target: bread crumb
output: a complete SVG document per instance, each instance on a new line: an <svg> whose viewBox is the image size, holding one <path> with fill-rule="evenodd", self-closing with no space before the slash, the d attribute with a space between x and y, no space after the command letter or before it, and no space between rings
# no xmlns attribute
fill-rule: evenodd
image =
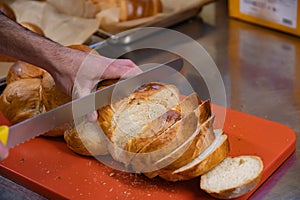
<svg viewBox="0 0 300 200"><path fill-rule="evenodd" d="M115 174L116 173L112 172L108 175L111 177L115 175Z"/></svg>

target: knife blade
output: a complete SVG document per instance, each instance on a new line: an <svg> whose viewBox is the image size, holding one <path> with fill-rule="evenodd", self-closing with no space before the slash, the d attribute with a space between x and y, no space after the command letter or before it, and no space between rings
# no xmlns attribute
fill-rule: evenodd
<svg viewBox="0 0 300 200"><path fill-rule="evenodd" d="M139 86L145 83L156 81L161 81L171 75L179 72L183 66L183 60L179 58L146 70L142 73L128 79L122 80L117 83L92 93L86 96L72 101L46 112L29 119L23 121L8 128L0 128L0 141L5 144L7 148L11 148L38 136L63 124L71 122L78 118L83 116L103 106L110 104L127 96L135 90Z"/></svg>

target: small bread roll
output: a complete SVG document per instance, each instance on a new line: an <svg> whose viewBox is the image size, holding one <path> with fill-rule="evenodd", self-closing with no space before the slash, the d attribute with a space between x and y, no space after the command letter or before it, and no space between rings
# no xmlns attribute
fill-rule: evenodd
<svg viewBox="0 0 300 200"><path fill-rule="evenodd" d="M6 86L5 90L2 93L0 97L0 109L4 116L13 124L20 122L33 117L44 112L45 110L41 100L42 99L41 88L41 79L34 78L32 79L21 79L17 81L12 82Z"/></svg>
<svg viewBox="0 0 300 200"><path fill-rule="evenodd" d="M21 79L30 79L37 78L42 80L43 77L45 73L47 73L46 71L40 68L25 62L19 61L18 61L11 66L8 72L6 79L6 83L7 85L11 83L12 82L17 81Z"/></svg>

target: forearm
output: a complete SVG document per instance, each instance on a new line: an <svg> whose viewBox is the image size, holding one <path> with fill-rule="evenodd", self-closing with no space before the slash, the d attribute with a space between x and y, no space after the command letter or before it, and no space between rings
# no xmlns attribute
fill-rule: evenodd
<svg viewBox="0 0 300 200"><path fill-rule="evenodd" d="M72 64L74 63L74 59L84 59L85 53L77 53L77 58L71 58L66 55L74 55L69 53L74 50L65 47L59 44L32 32L26 29L20 25L11 20L2 14L0 14L0 54L10 56L22 61L27 62L45 69L51 73L64 73L61 71L69 70L71 69L59 69L59 67L72 68Z"/></svg>

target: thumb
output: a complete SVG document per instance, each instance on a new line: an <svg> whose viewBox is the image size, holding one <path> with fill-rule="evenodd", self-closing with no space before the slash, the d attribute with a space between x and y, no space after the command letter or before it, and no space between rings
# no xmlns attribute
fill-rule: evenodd
<svg viewBox="0 0 300 200"><path fill-rule="evenodd" d="M87 87L81 86L79 85L81 84L74 84L73 93L73 98L79 98L89 95L90 93L95 91L97 85L93 87L85 86ZM86 116L87 120L90 122L96 122L98 117L97 111L93 111L89 113Z"/></svg>

